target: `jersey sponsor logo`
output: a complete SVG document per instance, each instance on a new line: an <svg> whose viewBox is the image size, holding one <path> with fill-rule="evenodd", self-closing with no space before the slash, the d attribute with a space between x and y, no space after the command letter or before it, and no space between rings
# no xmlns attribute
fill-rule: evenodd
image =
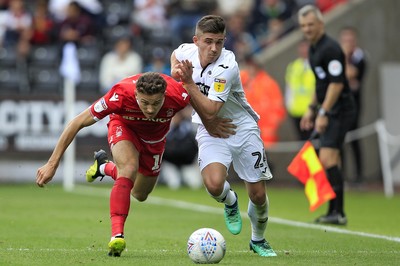
<svg viewBox="0 0 400 266"><path fill-rule="evenodd" d="M337 60L331 60L328 65L328 69L329 73L333 76L337 76L341 74L343 70L342 64Z"/></svg>
<svg viewBox="0 0 400 266"><path fill-rule="evenodd" d="M118 96L119 97L117 93L112 94L114 95L108 100L111 101L118 101L119 100Z"/></svg>
<svg viewBox="0 0 400 266"><path fill-rule="evenodd" d="M170 121L172 119L170 118L151 118L151 119L144 117L137 117L125 115L121 117L126 120L135 121L148 121L152 122L165 123Z"/></svg>
<svg viewBox="0 0 400 266"><path fill-rule="evenodd" d="M198 83L195 84L198 86L198 87L200 91L203 95L208 96L210 87L207 85L203 83L198 82Z"/></svg>
<svg viewBox="0 0 400 266"><path fill-rule="evenodd" d="M315 72L319 79L324 79L326 76L326 74L322 67L318 66L316 67L315 68Z"/></svg>
<svg viewBox="0 0 400 266"><path fill-rule="evenodd" d="M226 66L222 64L220 65L218 65L218 67L222 67L224 69L228 69L229 67L230 66Z"/></svg>
<svg viewBox="0 0 400 266"><path fill-rule="evenodd" d="M214 90L217 92L223 92L225 89L226 80L221 78L215 78L214 81Z"/></svg>
<svg viewBox="0 0 400 266"><path fill-rule="evenodd" d="M99 113L107 109L108 107L106 103L104 98L102 98L97 102L95 103L94 107L94 111L98 113Z"/></svg>

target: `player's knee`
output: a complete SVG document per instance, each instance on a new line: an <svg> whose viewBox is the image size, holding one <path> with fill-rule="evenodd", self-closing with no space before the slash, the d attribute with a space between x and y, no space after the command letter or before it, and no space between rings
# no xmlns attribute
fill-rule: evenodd
<svg viewBox="0 0 400 266"><path fill-rule="evenodd" d="M134 164L124 164L126 165L119 166L118 169L118 175L121 176L126 177L131 179L135 179L138 169Z"/></svg>
<svg viewBox="0 0 400 266"><path fill-rule="evenodd" d="M210 194L213 196L219 196L223 192L224 184L224 183L217 182L214 180L204 180L204 184L209 194Z"/></svg>
<svg viewBox="0 0 400 266"><path fill-rule="evenodd" d="M141 202L145 201L148 197L148 193L139 192L135 191L132 190L131 195L140 202Z"/></svg>
<svg viewBox="0 0 400 266"><path fill-rule="evenodd" d="M266 201L267 199L266 194L264 190L260 190L262 191L252 191L249 193L249 197L252 202L257 205L263 205Z"/></svg>

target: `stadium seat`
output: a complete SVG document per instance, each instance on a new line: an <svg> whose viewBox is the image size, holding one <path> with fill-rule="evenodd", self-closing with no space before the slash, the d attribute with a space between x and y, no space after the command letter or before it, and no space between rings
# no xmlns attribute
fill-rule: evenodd
<svg viewBox="0 0 400 266"><path fill-rule="evenodd" d="M59 64L60 60L60 54L59 49L56 45L52 45L50 46L41 46L33 47L30 55L29 62L30 65L46 66L50 67L51 66L56 66Z"/></svg>
<svg viewBox="0 0 400 266"><path fill-rule="evenodd" d="M77 85L77 93L83 93L81 94L90 93L98 93L99 91L99 85L98 70L94 68L81 68L81 79L79 83Z"/></svg>
<svg viewBox="0 0 400 266"><path fill-rule="evenodd" d="M106 20L108 25L116 25L120 23L129 23L130 14L131 14L133 8L132 3L132 1L121 0L117 1L111 0L104 0L103 4L105 13L106 15Z"/></svg>
<svg viewBox="0 0 400 266"><path fill-rule="evenodd" d="M8 93L19 93L20 85L19 80L20 82L20 76L16 68L0 68L0 92L3 93L7 92Z"/></svg>
<svg viewBox="0 0 400 266"><path fill-rule="evenodd" d="M16 52L15 47L0 47L0 67L9 67L13 66L14 67L16 66L17 56Z"/></svg>
<svg viewBox="0 0 400 266"><path fill-rule="evenodd" d="M98 45L89 45L85 46L80 46L78 49L78 56L79 62L81 67L96 67L98 64L101 57L101 53L99 48Z"/></svg>
<svg viewBox="0 0 400 266"><path fill-rule="evenodd" d="M111 47L115 42L115 41L121 38L122 37L131 36L130 25L128 24L120 24L114 26L108 27L104 29L104 35L105 41L107 46L111 44Z"/></svg>
<svg viewBox="0 0 400 266"><path fill-rule="evenodd" d="M31 88L32 92L51 92L58 93L60 92L61 82L62 80L58 68L40 67L35 66L35 67L30 66L29 72L29 76Z"/></svg>

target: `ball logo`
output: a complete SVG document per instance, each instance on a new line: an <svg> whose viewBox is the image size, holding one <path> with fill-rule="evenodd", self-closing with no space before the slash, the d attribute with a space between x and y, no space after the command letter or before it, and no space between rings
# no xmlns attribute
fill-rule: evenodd
<svg viewBox="0 0 400 266"><path fill-rule="evenodd" d="M342 64L337 60L332 60L328 65L328 69L329 73L333 76L337 76L341 74L343 69Z"/></svg>
<svg viewBox="0 0 400 266"><path fill-rule="evenodd" d="M214 238L210 232L208 232L201 238L200 243L200 245L202 250L204 254L207 258L209 261L214 254L217 248L217 242L215 236Z"/></svg>

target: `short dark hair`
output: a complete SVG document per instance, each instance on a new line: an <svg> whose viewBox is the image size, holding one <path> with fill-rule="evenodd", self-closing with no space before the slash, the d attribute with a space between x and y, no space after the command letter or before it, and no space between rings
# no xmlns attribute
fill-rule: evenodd
<svg viewBox="0 0 400 266"><path fill-rule="evenodd" d="M141 75L138 80L136 84L136 90L141 93L148 95L152 95L160 93L165 93L166 88L167 84L165 80L159 73L153 72L146 72Z"/></svg>
<svg viewBox="0 0 400 266"><path fill-rule="evenodd" d="M199 20L196 25L196 35L202 33L212 33L217 34L221 33L225 34L226 32L226 27L224 19L220 16L214 15L206 15Z"/></svg>

